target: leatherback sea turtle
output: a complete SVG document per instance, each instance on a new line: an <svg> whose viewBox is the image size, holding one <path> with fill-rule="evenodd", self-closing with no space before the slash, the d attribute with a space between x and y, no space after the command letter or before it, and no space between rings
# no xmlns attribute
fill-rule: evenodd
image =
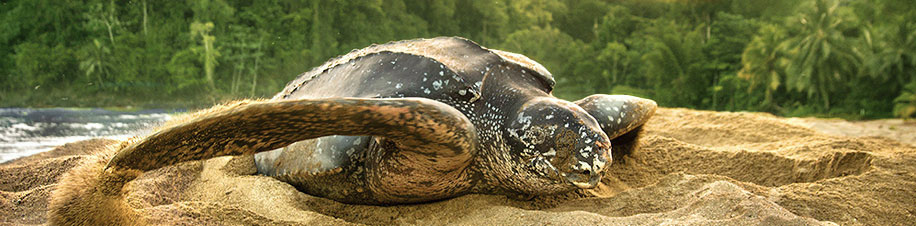
<svg viewBox="0 0 916 226"><path fill-rule="evenodd" d="M100 184L131 180L142 172L185 161L204 159L216 156L258 153L255 157L258 172L292 184L303 192L347 203L374 204L416 203L442 199L469 193L544 195L595 187L610 161L612 138L627 137L629 142L656 109L655 101L630 96L612 95L593 95L575 102L564 101L551 95L555 80L544 67L522 55L482 47L467 39L449 37L392 42L352 51L299 76L271 100L237 105L210 112L123 146L104 167ZM75 202L77 198L56 194L52 206Z"/></svg>

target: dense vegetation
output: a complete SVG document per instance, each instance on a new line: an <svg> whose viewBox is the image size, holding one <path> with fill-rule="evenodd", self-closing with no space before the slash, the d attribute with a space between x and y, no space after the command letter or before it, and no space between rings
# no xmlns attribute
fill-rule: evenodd
<svg viewBox="0 0 916 226"><path fill-rule="evenodd" d="M463 36L489 47L522 53L544 64L558 79L557 96L573 100L592 93L625 93L653 98L663 106L732 111L747 110L772 112L784 115L828 115L855 118L906 116L916 113L916 4L908 0L568 0L561 1L531 0L495 1L457 0L427 1L393 0L350 1L218 0L160 1L148 0L119 1L109 0L60 1L56 0L9 0L0 6L0 106L100 106L195 107L235 98L269 97L295 76L335 56L375 43L432 36Z"/></svg>

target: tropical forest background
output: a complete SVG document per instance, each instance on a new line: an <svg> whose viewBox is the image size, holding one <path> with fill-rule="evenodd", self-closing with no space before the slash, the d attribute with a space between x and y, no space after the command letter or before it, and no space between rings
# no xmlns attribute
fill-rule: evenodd
<svg viewBox="0 0 916 226"><path fill-rule="evenodd" d="M911 0L528 0L497 1L459 0L422 1L404 0L323 0L301 1L269 0L3 0L0 4L0 107L80 107L197 108L232 99L270 97L297 75L334 57L374 43L434 36L464 36L487 47L525 54L548 68L559 81L554 95L572 100L594 93L621 93L653 98L662 106L727 111L764 111L786 116L828 116L854 119L913 116L916 111L916 4Z"/></svg>

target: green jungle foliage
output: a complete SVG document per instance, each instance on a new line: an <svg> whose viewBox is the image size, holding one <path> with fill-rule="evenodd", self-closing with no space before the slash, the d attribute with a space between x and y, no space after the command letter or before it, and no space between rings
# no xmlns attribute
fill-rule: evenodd
<svg viewBox="0 0 916 226"><path fill-rule="evenodd" d="M571 100L595 93L623 93L656 99L661 106L730 111L763 111L790 116L811 115L853 118L914 117L916 110L916 5L910 0L528 0L498 1L454 0L429 1L393 0L344 1L340 0L287 1L283 0L188 0L184 1L122 0L11 0L0 3L0 107L95 106L176 107L200 107L232 99L269 97L297 75L334 57L374 43L434 36L463 36L489 47L526 54L552 71L558 82L555 95Z"/></svg>

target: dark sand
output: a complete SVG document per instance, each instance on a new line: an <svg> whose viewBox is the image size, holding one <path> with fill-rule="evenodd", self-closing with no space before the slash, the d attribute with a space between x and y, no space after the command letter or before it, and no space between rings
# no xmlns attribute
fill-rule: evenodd
<svg viewBox="0 0 916 226"><path fill-rule="evenodd" d="M381 207L343 204L301 193L288 184L266 177L254 175L254 168L249 157L223 157L205 161L185 163L148 172L127 186L129 206L140 211L151 224L259 225L419 224L500 225L653 225L664 224L737 225L754 224L777 225L833 224L848 225L911 225L916 223L916 150L912 136L916 133L916 125L894 121L854 122L805 118L786 119L758 113L726 113L677 109L659 109L656 116L647 124L640 148L626 156L617 156L600 188L552 197L539 197L529 201L518 201L501 196L470 195L432 203ZM62 174L81 161L94 157L86 154L118 141L106 140L90 140L66 145L52 151L0 164L0 225L44 224L47 220L48 197Z"/></svg>

